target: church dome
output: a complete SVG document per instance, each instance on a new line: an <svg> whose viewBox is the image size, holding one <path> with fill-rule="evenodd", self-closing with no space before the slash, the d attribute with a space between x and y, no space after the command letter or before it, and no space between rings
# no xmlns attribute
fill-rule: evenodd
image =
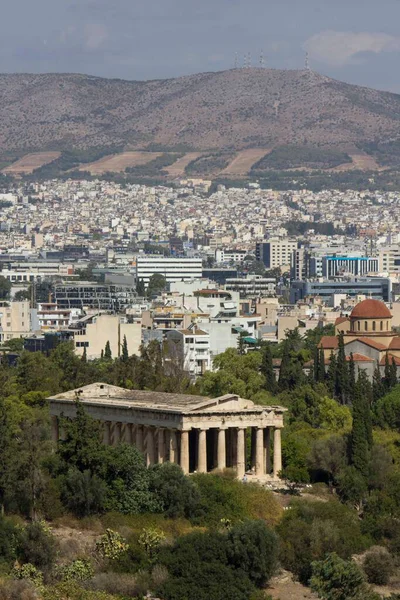
<svg viewBox="0 0 400 600"><path fill-rule="evenodd" d="M373 299L366 299L355 306L353 310L350 315L350 319L389 319L393 317L390 311L387 307L384 302Z"/></svg>

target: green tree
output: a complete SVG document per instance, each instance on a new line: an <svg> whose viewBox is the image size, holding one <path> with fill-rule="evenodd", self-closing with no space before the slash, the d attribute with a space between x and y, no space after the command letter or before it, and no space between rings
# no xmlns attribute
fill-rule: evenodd
<svg viewBox="0 0 400 600"><path fill-rule="evenodd" d="M353 402L353 423L350 441L350 447L351 463L365 479L368 477L369 469L370 452L372 443L372 426L369 402L365 394L365 388L362 377L357 381Z"/></svg>
<svg viewBox="0 0 400 600"><path fill-rule="evenodd" d="M324 383L326 378L325 363L324 350L321 348L319 351L318 371L317 372L316 377L316 381L323 383Z"/></svg>
<svg viewBox="0 0 400 600"><path fill-rule="evenodd" d="M9 496L15 488L16 472L16 466L15 459L17 454L16 439L13 434L13 428L10 419L10 415L4 399L0 397L0 454L1 458L0 463L0 506L1 514L4 515L4 508L7 496Z"/></svg>
<svg viewBox="0 0 400 600"><path fill-rule="evenodd" d="M129 355L127 341L126 335L124 335L123 340L121 356L121 359L123 362L127 362L129 358Z"/></svg>
<svg viewBox="0 0 400 600"><path fill-rule="evenodd" d="M373 391L373 401L375 405L380 398L385 395L385 387L382 379L380 370L379 361L377 361L374 371L373 376L373 381L372 385Z"/></svg>
<svg viewBox="0 0 400 600"><path fill-rule="evenodd" d="M275 393L277 385L275 373L273 367L272 355L271 350L269 344L266 344L263 349L261 367L260 371L264 375L265 379L265 387L267 391L273 394Z"/></svg>
<svg viewBox="0 0 400 600"><path fill-rule="evenodd" d="M352 351L350 354L350 358L348 366L348 374L349 378L348 387L348 398L351 400L353 397L355 392L356 382L356 375L354 357Z"/></svg>
<svg viewBox="0 0 400 600"><path fill-rule="evenodd" d="M332 350L330 357L330 360L327 375L327 386L329 391L332 396L334 396L336 387L336 380L337 374L336 376L337 368L337 361L336 356Z"/></svg>
<svg viewBox="0 0 400 600"><path fill-rule="evenodd" d="M0 276L0 300L4 301L9 299L12 286L11 282L3 276Z"/></svg>
<svg viewBox="0 0 400 600"><path fill-rule="evenodd" d="M111 350L110 343L111 342L107 341L105 346L104 353L104 360L109 361L113 360L112 359L112 354Z"/></svg>
<svg viewBox="0 0 400 600"><path fill-rule="evenodd" d="M200 503L200 494L198 488L191 479L185 476L182 470L178 465L171 463L160 464L153 466L150 470L150 480L149 489L159 501L161 505L163 513L167 518L193 518L198 514Z"/></svg>
<svg viewBox="0 0 400 600"><path fill-rule="evenodd" d="M357 599L361 600L361 593L365 591L365 578L361 569L352 561L344 560L334 553L327 556L324 560L312 562L312 576L310 582L311 589L319 595L319 597L325 600L346 600Z"/></svg>
<svg viewBox="0 0 400 600"><path fill-rule="evenodd" d="M144 298L146 295L146 291L144 281L145 280L141 279L137 281L136 290L138 296L142 298Z"/></svg>
<svg viewBox="0 0 400 600"><path fill-rule="evenodd" d="M166 279L162 274L158 273L153 273L155 274L151 275L147 289L147 294L148 298L152 298L155 295L157 295L164 291L167 287L167 283Z"/></svg>
<svg viewBox="0 0 400 600"><path fill-rule="evenodd" d="M397 368L395 360L395 357L392 357L392 360L390 366L389 373L389 377L390 389L394 388L397 384L398 383L397 374Z"/></svg>
<svg viewBox="0 0 400 600"><path fill-rule="evenodd" d="M384 383L386 391L386 392L390 391L391 387L391 374L389 356L388 352L386 352L385 357L384 379Z"/></svg>
<svg viewBox="0 0 400 600"><path fill-rule="evenodd" d="M341 331L338 337L338 348L336 370L335 392L335 396L339 399L342 404L344 404L348 401L349 391L349 371L348 364L346 358L344 344L344 335Z"/></svg>
<svg viewBox="0 0 400 600"><path fill-rule="evenodd" d="M15 294L13 299L15 300L13 301L19 301L30 300L31 298L31 291L29 290L18 290Z"/></svg>

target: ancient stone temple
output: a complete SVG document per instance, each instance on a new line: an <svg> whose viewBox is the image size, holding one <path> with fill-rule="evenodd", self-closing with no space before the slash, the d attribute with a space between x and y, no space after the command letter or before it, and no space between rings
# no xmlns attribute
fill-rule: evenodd
<svg viewBox="0 0 400 600"><path fill-rule="evenodd" d="M169 461L179 464L185 473L210 471L229 467L235 469L239 478L245 476L246 466L250 465L249 476L259 480L277 479L282 468L281 449L281 433L285 408L278 406L260 406L231 393L214 399L198 396L147 391L129 390L106 384L96 383L49 398L52 418L53 439L57 441L62 436L60 417L74 418L76 411L76 400L80 401L91 416L104 424L103 437L105 444L115 445L121 442L135 445L145 456L148 465ZM250 438L250 449L246 441L246 437Z"/></svg>

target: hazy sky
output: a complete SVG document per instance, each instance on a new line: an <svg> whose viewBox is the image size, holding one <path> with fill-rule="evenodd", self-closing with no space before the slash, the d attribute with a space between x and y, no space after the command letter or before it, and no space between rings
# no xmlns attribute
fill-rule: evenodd
<svg viewBox="0 0 400 600"><path fill-rule="evenodd" d="M171 77L204 71L219 70L233 67L236 51L242 64L244 53L251 52L253 65L257 63L261 48L265 53L268 66L276 68L300 68L304 63L305 50L309 51L311 68L335 78L400 93L400 0L14 0L4 5L0 25L0 72L77 72L130 79L145 79Z"/></svg>

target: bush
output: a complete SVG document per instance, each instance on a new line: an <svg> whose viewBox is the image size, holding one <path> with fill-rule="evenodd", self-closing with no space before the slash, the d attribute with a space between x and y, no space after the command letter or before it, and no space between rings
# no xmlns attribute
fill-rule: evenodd
<svg viewBox="0 0 400 600"><path fill-rule="evenodd" d="M274 532L268 529L264 522L260 521L248 521L234 527L229 531L228 536L229 543L228 548L228 561L230 565L245 572L248 577L257 587L261 587L266 584L273 574L276 568L277 563L278 545L278 539Z"/></svg>
<svg viewBox="0 0 400 600"><path fill-rule="evenodd" d="M162 510L166 517L173 518L181 517L190 518L196 514L199 508L200 496L198 489L192 479L185 476L182 470L178 465L170 463L166 463L161 465L156 465L150 469L150 491L159 499Z"/></svg>
<svg viewBox="0 0 400 600"><path fill-rule="evenodd" d="M325 600L347 600L365 597L360 595L365 588L365 581L364 576L361 570L354 562L342 559L334 553L329 555L322 561L313 562L312 567L312 576L310 582L311 589L316 592L319 596Z"/></svg>
<svg viewBox="0 0 400 600"><path fill-rule="evenodd" d="M35 522L28 525L22 532L20 536L18 551L18 555L20 560L26 563L31 563L36 567L42 569L47 569L52 567L56 557L56 542L52 534L44 526L41 522Z"/></svg>
<svg viewBox="0 0 400 600"><path fill-rule="evenodd" d="M12 524L12 522L4 518L0 518L0 555L1 561L10 564L15 560L16 556L16 548L18 541L19 532L17 528Z"/></svg>
<svg viewBox="0 0 400 600"><path fill-rule="evenodd" d="M129 547L124 538L118 533L108 528L105 533L96 543L96 551L102 559L114 560L118 560L122 555L128 551Z"/></svg>
<svg viewBox="0 0 400 600"><path fill-rule="evenodd" d="M38 600L38 596L34 586L31 582L23 580L8 580L0 583L0 600Z"/></svg>
<svg viewBox="0 0 400 600"><path fill-rule="evenodd" d="M85 581L90 579L93 577L94 573L93 567L91 563L88 559L75 559L72 563L63 566L57 569L57 573L63 581Z"/></svg>
<svg viewBox="0 0 400 600"><path fill-rule="evenodd" d="M71 468L66 475L61 481L61 495L64 506L78 517L83 517L102 512L104 508L105 497L107 493L107 489L105 483L98 477L94 475L88 470L82 472L75 468Z"/></svg>
<svg viewBox="0 0 400 600"><path fill-rule="evenodd" d="M356 511L333 500L326 502L295 500L291 504L277 528L277 532L281 539L281 549L280 558L284 567L295 574L301 582L307 584L311 574L311 563L316 560L321 560L328 553L335 553L344 559L350 558L353 554L365 550L370 544L370 540L361 534L360 523Z"/></svg>
<svg viewBox="0 0 400 600"><path fill-rule="evenodd" d="M368 582L377 585L387 585L391 576L394 571L394 565L392 557L387 550L382 548L369 552L365 557L363 563L363 569L367 576Z"/></svg>

